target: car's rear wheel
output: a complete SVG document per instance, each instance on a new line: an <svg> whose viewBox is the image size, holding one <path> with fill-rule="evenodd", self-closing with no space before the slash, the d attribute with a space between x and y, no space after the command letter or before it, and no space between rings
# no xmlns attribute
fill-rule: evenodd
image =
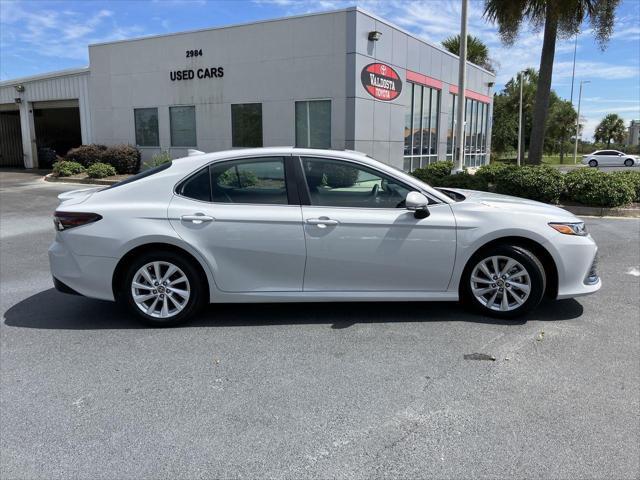
<svg viewBox="0 0 640 480"><path fill-rule="evenodd" d="M193 316L202 305L204 294L199 273L192 262L178 254L168 251L158 251L145 253L131 262L126 271L120 297L134 314L144 323L154 326L171 326L184 322Z"/></svg>
<svg viewBox="0 0 640 480"><path fill-rule="evenodd" d="M596 167L598 166L598 162L595 160L593 159L588 162L590 163L588 163L590 167Z"/></svg>
<svg viewBox="0 0 640 480"><path fill-rule="evenodd" d="M634 164L634 160L630 158L629 158L624 161L624 165L628 167L632 167Z"/></svg>
<svg viewBox="0 0 640 480"><path fill-rule="evenodd" d="M506 319L518 317L530 311L538 305L543 297L546 283L544 267L535 255L522 247L510 245L499 245L483 251L472 258L465 269L461 282L461 296L464 301L472 306L481 313L494 317Z"/></svg>

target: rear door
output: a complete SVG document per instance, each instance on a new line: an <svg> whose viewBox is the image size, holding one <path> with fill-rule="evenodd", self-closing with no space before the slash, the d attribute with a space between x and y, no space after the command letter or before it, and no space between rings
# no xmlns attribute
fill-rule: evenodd
<svg viewBox="0 0 640 480"><path fill-rule="evenodd" d="M213 163L197 172L179 185L169 207L170 221L179 236L199 250L206 258L214 273L215 283L220 290L227 292L251 292L302 291L302 286L306 253L301 210L297 197L297 192L293 175L289 173L291 156L283 157L253 157Z"/></svg>
<svg viewBox="0 0 640 480"><path fill-rule="evenodd" d="M405 196L414 189L386 174L354 162L324 158L302 157L301 162L305 184L299 186L304 203L311 203L302 207L307 250L307 258L304 282L304 291L444 291L448 286L455 260L456 240L455 220L449 204L434 204L429 207L430 217L420 219L404 208Z"/></svg>

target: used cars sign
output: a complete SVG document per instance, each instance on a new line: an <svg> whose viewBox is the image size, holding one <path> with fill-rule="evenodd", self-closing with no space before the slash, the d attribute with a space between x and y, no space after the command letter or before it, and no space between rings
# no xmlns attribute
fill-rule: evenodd
<svg viewBox="0 0 640 480"><path fill-rule="evenodd" d="M386 101L392 101L400 95L402 88L402 83L398 74L393 68L385 64L379 63L373 63L364 67L361 73L361 80L364 87L370 95L379 100Z"/></svg>

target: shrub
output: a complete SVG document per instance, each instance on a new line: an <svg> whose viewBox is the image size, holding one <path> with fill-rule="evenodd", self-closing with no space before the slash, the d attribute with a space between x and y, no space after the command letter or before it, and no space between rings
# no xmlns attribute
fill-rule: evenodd
<svg viewBox="0 0 640 480"><path fill-rule="evenodd" d="M107 147L103 154L101 162L106 163L114 167L119 174L136 174L140 169L141 153L136 147L129 145L117 145L115 146Z"/></svg>
<svg viewBox="0 0 640 480"><path fill-rule="evenodd" d="M556 168L542 165L543 166L529 166L510 168L497 176L496 190L499 193L517 196L550 203L557 203L564 189L564 183L563 174L559 172Z"/></svg>
<svg viewBox="0 0 640 480"><path fill-rule="evenodd" d="M84 172L85 169L80 163L72 161L61 160L53 164L53 175L61 177L65 177L78 174Z"/></svg>
<svg viewBox="0 0 640 480"><path fill-rule="evenodd" d="M354 185L358 178L359 170L351 167L332 163L323 164L324 180L324 184L332 188L346 188Z"/></svg>
<svg viewBox="0 0 640 480"><path fill-rule="evenodd" d="M619 177L624 181L630 184L633 189L635 193L634 202L640 202L640 171L621 171L612 173L613 176Z"/></svg>
<svg viewBox="0 0 640 480"><path fill-rule="evenodd" d="M168 151L162 151L161 153L153 155L152 160L144 163L143 169L148 169L156 167L172 161L171 156Z"/></svg>
<svg viewBox="0 0 640 480"><path fill-rule="evenodd" d="M117 173L116 169L112 166L108 164L98 162L91 165L87 170L87 174L90 178L94 178L98 179L110 176L116 175Z"/></svg>
<svg viewBox="0 0 640 480"><path fill-rule="evenodd" d="M463 189L488 191L488 183L483 177L479 177L477 174L473 175L470 174L465 171L461 173L449 175L439 179L431 186L442 187L459 188Z"/></svg>
<svg viewBox="0 0 640 480"><path fill-rule="evenodd" d="M500 176L504 175L508 171L518 167L503 163L492 163L490 164L481 166L476 172L475 176L482 178L489 184L496 184Z"/></svg>
<svg viewBox="0 0 640 480"><path fill-rule="evenodd" d="M454 166L453 162L447 161L437 161L426 166L415 170L410 174L427 184L436 184L441 179L450 175Z"/></svg>
<svg viewBox="0 0 640 480"><path fill-rule="evenodd" d="M86 168L96 163L105 163L113 166L119 174L138 173L140 166L140 153L138 149L129 145L120 145L108 147L104 145L94 144L82 145L67 152L65 159L68 160L78 162Z"/></svg>
<svg viewBox="0 0 640 480"><path fill-rule="evenodd" d="M102 161L102 157L107 148L106 146L94 144L82 145L78 147L70 149L65 156L65 160L77 162L86 168L95 163Z"/></svg>
<svg viewBox="0 0 640 480"><path fill-rule="evenodd" d="M616 207L625 205L632 202L636 194L633 183L627 177L617 174L611 174L592 169L581 169L566 174L566 195L569 199L589 206L610 207Z"/></svg>

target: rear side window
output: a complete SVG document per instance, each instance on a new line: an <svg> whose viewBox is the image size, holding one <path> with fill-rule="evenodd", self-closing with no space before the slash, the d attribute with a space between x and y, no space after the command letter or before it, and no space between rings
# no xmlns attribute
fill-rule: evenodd
<svg viewBox="0 0 640 480"><path fill-rule="evenodd" d="M211 189L210 182L209 167L206 167L188 179L180 186L179 191L180 194L186 197L202 201L211 201Z"/></svg>
<svg viewBox="0 0 640 480"><path fill-rule="evenodd" d="M238 160L210 165L212 197L212 202L223 203L266 204L288 204L288 200L285 177L285 166L283 157L263 157Z"/></svg>

